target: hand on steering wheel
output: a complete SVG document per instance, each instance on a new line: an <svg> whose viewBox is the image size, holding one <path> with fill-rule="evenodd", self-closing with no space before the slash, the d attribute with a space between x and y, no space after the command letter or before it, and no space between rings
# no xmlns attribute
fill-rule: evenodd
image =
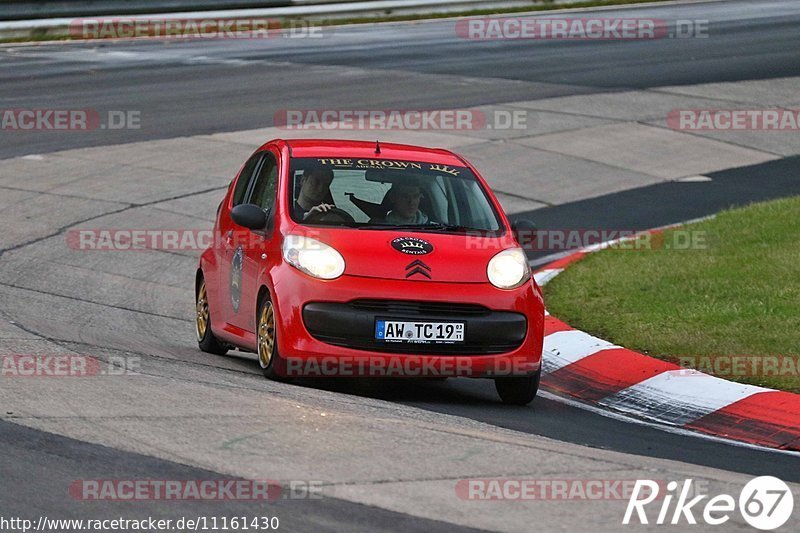
<svg viewBox="0 0 800 533"><path fill-rule="evenodd" d="M351 225L355 224L355 220L348 212L329 204L321 204L314 207L305 215L304 222L316 223L323 222L340 222L346 225Z"/></svg>

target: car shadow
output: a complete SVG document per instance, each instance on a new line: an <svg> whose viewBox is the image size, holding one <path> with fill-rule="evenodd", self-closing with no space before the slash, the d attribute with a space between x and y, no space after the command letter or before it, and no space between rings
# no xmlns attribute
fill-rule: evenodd
<svg viewBox="0 0 800 533"><path fill-rule="evenodd" d="M409 404L419 403L449 405L497 405L502 404L495 391L494 383L488 379L452 378L445 379L426 378L299 378L290 382L296 385L334 392L387 401Z"/></svg>
<svg viewBox="0 0 800 533"><path fill-rule="evenodd" d="M392 377L304 377L292 379L286 382L291 385L416 406L424 407L438 412L436 405L449 408L460 407L467 409L474 407L485 409L492 406L507 410L525 409L529 407L508 406L503 404L496 392L493 380L473 378L430 378L410 377L406 378ZM260 375L261 371L253 354L236 351L232 351L227 356L237 361L235 366L251 368Z"/></svg>

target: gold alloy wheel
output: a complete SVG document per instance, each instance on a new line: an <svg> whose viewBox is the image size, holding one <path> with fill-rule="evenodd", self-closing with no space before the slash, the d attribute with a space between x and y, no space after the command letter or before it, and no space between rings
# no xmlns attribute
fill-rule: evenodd
<svg viewBox="0 0 800 533"><path fill-rule="evenodd" d="M206 334L209 322L209 311L205 281L203 280L198 291L196 306L196 330L198 342L202 341Z"/></svg>
<svg viewBox="0 0 800 533"><path fill-rule="evenodd" d="M273 307L270 301L264 303L259 315L258 328L258 350L259 362L262 368L268 368L273 355L275 346L275 328Z"/></svg>

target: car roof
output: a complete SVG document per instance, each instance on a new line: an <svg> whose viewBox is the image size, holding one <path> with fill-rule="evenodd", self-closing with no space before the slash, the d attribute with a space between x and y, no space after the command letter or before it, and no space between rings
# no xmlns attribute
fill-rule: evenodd
<svg viewBox="0 0 800 533"><path fill-rule="evenodd" d="M295 139L291 140L283 140L290 148L292 157L298 158L315 157L343 157L393 159L446 164L456 166L466 166L465 161L448 150L437 148L428 148L411 145L380 142L380 154L375 153L376 141L338 140L314 139Z"/></svg>

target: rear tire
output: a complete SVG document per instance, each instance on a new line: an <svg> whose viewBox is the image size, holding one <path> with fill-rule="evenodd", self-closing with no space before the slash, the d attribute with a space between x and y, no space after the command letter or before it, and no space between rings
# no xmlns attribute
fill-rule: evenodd
<svg viewBox="0 0 800 533"><path fill-rule="evenodd" d="M196 292L196 334L200 350L207 353L211 353L217 355L225 355L228 351L228 347L214 336L211 326L211 317L208 303L206 285L204 278L202 274Z"/></svg>
<svg viewBox="0 0 800 533"><path fill-rule="evenodd" d="M277 327L275 319L274 309L270 299L269 294L265 294L258 306L256 333L257 331L257 352L259 364L265 377L272 380L281 381L288 381L285 362L280 356L278 352L277 337Z"/></svg>
<svg viewBox="0 0 800 533"><path fill-rule="evenodd" d="M527 376L520 376L495 378L495 384L497 392L504 404L512 405L526 405L532 402L536 396L538 391L541 373L541 369L535 373Z"/></svg>

